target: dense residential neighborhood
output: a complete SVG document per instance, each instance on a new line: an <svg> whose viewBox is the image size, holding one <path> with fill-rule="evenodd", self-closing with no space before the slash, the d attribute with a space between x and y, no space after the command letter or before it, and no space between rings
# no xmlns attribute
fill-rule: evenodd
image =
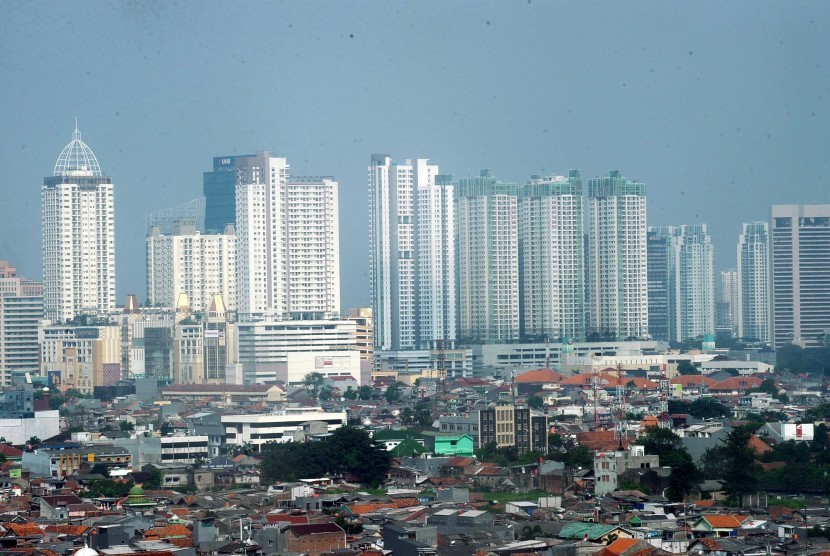
<svg viewBox="0 0 830 556"><path fill-rule="evenodd" d="M46 386L40 376L20 375L3 393L6 418L17 420L16 436L0 438L2 503L0 538L3 553L50 556L243 554L256 555L299 554L497 554L819 554L830 550L830 439L826 425L830 411L823 374L789 372L774 363L742 372L729 365L729 350L668 350L659 357L682 362L644 369L625 364L566 374L547 368L455 378L439 373L374 371L370 382L355 389L351 383L310 373L298 384L241 385L163 384L149 379L126 380L92 394Z"/></svg>

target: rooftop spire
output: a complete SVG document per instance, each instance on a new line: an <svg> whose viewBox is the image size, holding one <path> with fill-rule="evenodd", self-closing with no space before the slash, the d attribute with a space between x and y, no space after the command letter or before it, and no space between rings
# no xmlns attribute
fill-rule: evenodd
<svg viewBox="0 0 830 556"><path fill-rule="evenodd" d="M54 176L101 176L103 175L96 157L89 147L81 140L81 133L78 128L76 116L75 123L75 128L72 134L72 140L63 150L59 156L55 165L54 172Z"/></svg>

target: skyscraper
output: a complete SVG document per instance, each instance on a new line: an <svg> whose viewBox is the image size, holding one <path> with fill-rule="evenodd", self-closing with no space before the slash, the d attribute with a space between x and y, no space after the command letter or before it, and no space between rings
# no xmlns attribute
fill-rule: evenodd
<svg viewBox="0 0 830 556"><path fill-rule="evenodd" d="M451 180L438 177L438 166L429 164L425 158L394 164L388 155L373 155L369 169L372 307L375 321L375 346L381 350L402 350L425 349L436 345L437 341L454 341L456 332L454 189Z"/></svg>
<svg viewBox="0 0 830 556"><path fill-rule="evenodd" d="M236 242L233 225L227 225L224 234L202 234L191 225L173 223L168 234L161 232L159 227L154 227L146 239L147 275L147 298L149 305L175 306L180 294L186 294L193 309L202 312L215 295L221 295L224 302L233 310L236 306Z"/></svg>
<svg viewBox="0 0 830 556"><path fill-rule="evenodd" d="M737 258L738 274L737 285L738 293L737 298L738 338L755 339L762 342L770 342L770 323L769 254L769 226L767 222L743 223L743 230L737 246Z"/></svg>
<svg viewBox="0 0 830 556"><path fill-rule="evenodd" d="M720 282L716 297L716 328L723 330L729 330L732 334L737 333L738 325L738 272L734 270L720 271Z"/></svg>
<svg viewBox="0 0 830 556"><path fill-rule="evenodd" d="M824 345L830 326L830 205L772 205L771 210L771 280L772 340L776 348L792 343L804 347L814 347Z"/></svg>
<svg viewBox="0 0 830 556"><path fill-rule="evenodd" d="M589 183L588 202L588 264L589 288L588 333L603 336L612 336L620 339L633 338L645 338L648 334L648 296L646 230L646 187L644 183L629 180L621 176L619 170L613 170L608 177L591 179Z"/></svg>
<svg viewBox="0 0 830 556"><path fill-rule="evenodd" d="M532 177L519 191L519 246L522 335L529 339L560 338L585 339L583 242L582 180L578 170L571 170L568 176Z"/></svg>
<svg viewBox="0 0 830 556"><path fill-rule="evenodd" d="M115 272L114 189L112 180L103 173L93 152L81 139L81 132L76 128L69 143L59 155L52 176L44 178L42 190L42 217L44 306L46 318L53 321L65 321L79 314L98 314L111 311L115 306Z"/></svg>
<svg viewBox="0 0 830 556"><path fill-rule="evenodd" d="M674 312L674 340L679 341L696 338L706 334L715 334L714 249L705 224L679 226L673 238L675 283L673 291L677 308Z"/></svg>
<svg viewBox="0 0 830 556"><path fill-rule="evenodd" d="M496 343L519 340L519 270L517 188L515 184L500 181L493 177L489 170L482 170L479 177L462 178L456 181L456 201L458 276L459 333L462 341L472 343Z"/></svg>
<svg viewBox="0 0 830 556"><path fill-rule="evenodd" d="M12 374L16 371L22 372L26 371L38 374L40 366L39 330L43 316L43 289L41 284L17 276L16 270L5 261L0 260L0 388L12 386Z"/></svg>
<svg viewBox="0 0 830 556"><path fill-rule="evenodd" d="M673 234L673 227L650 227L647 232L648 294L648 312L649 334L652 340L669 341L671 337L673 301L674 297L671 292L673 261L670 255L672 251L671 244L671 238Z"/></svg>
<svg viewBox="0 0 830 556"><path fill-rule="evenodd" d="M236 184L247 180L246 169L250 166L249 161L257 155L225 156L213 157L213 171L203 173L203 192L205 201L204 216L204 231L208 233L222 233L228 224L236 225Z"/></svg>

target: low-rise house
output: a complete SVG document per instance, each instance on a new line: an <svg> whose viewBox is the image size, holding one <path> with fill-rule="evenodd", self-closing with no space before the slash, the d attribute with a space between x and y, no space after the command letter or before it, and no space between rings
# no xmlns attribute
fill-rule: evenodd
<svg viewBox="0 0 830 556"><path fill-rule="evenodd" d="M691 529L694 537L722 537L737 536L739 531L744 523L749 519L749 515L737 514L704 514L697 519L692 525Z"/></svg>
<svg viewBox="0 0 830 556"><path fill-rule="evenodd" d="M285 532L286 550L311 556L319 556L324 553L339 549L346 549L346 533L336 523L326 523L295 525L290 526Z"/></svg>

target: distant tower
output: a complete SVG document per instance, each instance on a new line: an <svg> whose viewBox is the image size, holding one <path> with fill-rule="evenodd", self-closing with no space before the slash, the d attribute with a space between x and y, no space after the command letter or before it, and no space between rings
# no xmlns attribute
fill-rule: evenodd
<svg viewBox="0 0 830 556"><path fill-rule="evenodd" d="M62 151L55 165L53 175L45 178L42 190L42 242L45 318L55 321L69 320L78 314L99 314L111 311L115 306L115 272L114 187L111 179L103 174L94 153L81 139L81 133L76 127L71 141Z"/></svg>
<svg viewBox="0 0 830 556"><path fill-rule="evenodd" d="M738 264L737 297L738 308L737 313L738 337L746 339L754 339L764 342L770 342L769 263L769 226L767 222L743 223L743 232L740 236L737 251Z"/></svg>
<svg viewBox="0 0 830 556"><path fill-rule="evenodd" d="M646 184L629 180L613 169L608 177L597 178L589 180L588 203L588 224L589 326L590 332L613 336L618 339L648 337L648 301L646 219Z"/></svg>

